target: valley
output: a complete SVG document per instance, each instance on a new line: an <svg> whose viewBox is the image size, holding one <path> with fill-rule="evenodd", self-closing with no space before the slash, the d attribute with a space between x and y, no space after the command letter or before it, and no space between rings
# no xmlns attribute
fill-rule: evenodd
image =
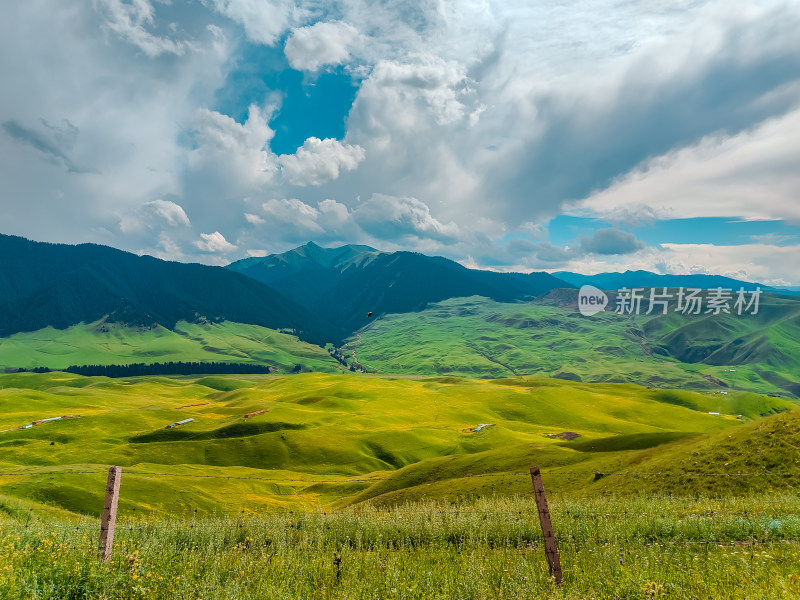
<svg viewBox="0 0 800 600"><path fill-rule="evenodd" d="M741 390L793 398L800 398L800 297L764 292L757 315L715 314L620 315L607 311L588 317L578 314L574 285L546 273L500 273L469 269L447 259L406 252L386 253L358 244L326 249L311 243L282 254L241 260L225 269L160 261L98 246L61 246L0 236L0 250L23 258L4 262L0 275L9 284L0 297L8 318L0 342L0 370L63 369L72 366L178 362L255 364L278 373L363 371L389 375L443 375L476 378L540 375L585 382L628 382L646 386L727 392ZM627 279L653 285L755 285L712 276L671 276L633 272L580 279L576 274L564 274L571 281L621 284ZM89 286L99 291L90 295L81 292Z"/></svg>
<svg viewBox="0 0 800 600"><path fill-rule="evenodd" d="M0 15L0 365L0 600L800 600L800 0L640 2L197 0L39 0L2 3Z"/></svg>

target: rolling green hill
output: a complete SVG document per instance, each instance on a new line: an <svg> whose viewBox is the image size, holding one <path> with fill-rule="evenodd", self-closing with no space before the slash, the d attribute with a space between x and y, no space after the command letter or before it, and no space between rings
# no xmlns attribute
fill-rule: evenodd
<svg viewBox="0 0 800 600"><path fill-rule="evenodd" d="M54 369L64 369L71 365L95 365L170 362L222 362L263 364L287 373L299 363L306 370L325 372L337 372L344 369L323 348L300 341L294 336L258 326L225 321L221 323L198 323L178 322L171 330L156 324L145 327L132 327L117 323L99 321L88 325L80 324L64 329L47 328L34 332L20 333L0 339L0 368L32 368L44 366Z"/></svg>
<svg viewBox="0 0 800 600"><path fill-rule="evenodd" d="M434 304L418 312L384 315L357 332L337 353L340 358L374 372L386 374L500 377L540 374L575 381L633 383L663 388L705 389L725 392L738 389L800 398L800 300L765 294L758 315L711 315L621 316L607 311L587 318L575 310L570 290L556 290L532 303L499 303L483 297L457 298ZM103 320L62 329L49 328L0 338L0 368L65 367L76 364L120 364L180 361L249 363L267 365L285 373L299 364L306 370L334 372L346 369L321 348L263 327L232 322L178 322L171 330L158 325L135 327Z"/></svg>
<svg viewBox="0 0 800 600"><path fill-rule="evenodd" d="M574 290L558 290L531 303L499 303L480 297L452 299L438 303L416 313L387 315L362 328L343 346L343 353L373 372L427 375L489 376L498 377L539 373L559 378L598 382L630 382L644 385L725 391L736 389L800 397L800 300L766 293L762 298L758 314L681 315L672 312L667 315L619 315L609 311L586 317L576 310Z"/></svg>
<svg viewBox="0 0 800 600"><path fill-rule="evenodd" d="M661 432L617 435L579 441L563 441L558 444L568 452L569 461L536 453L536 459L546 467L544 474L549 492L574 496L619 496L644 494L683 497L716 497L758 495L796 490L800 482L800 455L796 452L800 439L800 412L795 410L715 433ZM470 455L444 457L407 466L358 494L351 502L370 502L377 505L390 506L414 501L421 497L430 499L475 498L487 495L530 494L530 480L518 475L530 464L532 455L521 448L504 451L492 450Z"/></svg>
<svg viewBox="0 0 800 600"><path fill-rule="evenodd" d="M369 500L385 504L410 498L527 492L526 468L534 463L550 469L607 470L624 457L679 439L743 429L742 422L796 407L788 401L742 392L725 395L648 389L628 384L590 384L537 377L488 380L445 378L391 378L357 375L308 374L287 376L152 377L124 379L88 378L64 373L0 375L0 506L48 506L95 515L102 503L104 470L109 463L124 466L122 510L181 512L186 510L334 506ZM44 422L27 429L12 428L61 415L81 417ZM586 442L596 441L613 452L587 452ZM564 431L580 434L576 440L564 442ZM171 430L165 426L187 419L194 420ZM564 487L580 491L581 485L571 484Z"/></svg>
<svg viewBox="0 0 800 600"><path fill-rule="evenodd" d="M774 489L783 489L800 484L800 412L794 411L747 424L734 430L707 435L640 453L633 457L627 457L608 467L611 472L682 473L682 477L652 476L605 478L597 482L595 492L606 493L610 491L632 493L646 492L679 495L716 494L724 487L729 493L740 495ZM708 477L707 472L720 473L718 477ZM739 473L748 474L744 476L730 476Z"/></svg>

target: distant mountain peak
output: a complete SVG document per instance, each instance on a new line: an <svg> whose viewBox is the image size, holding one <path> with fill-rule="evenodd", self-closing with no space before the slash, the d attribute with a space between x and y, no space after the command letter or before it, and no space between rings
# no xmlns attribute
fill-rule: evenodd
<svg viewBox="0 0 800 600"><path fill-rule="evenodd" d="M348 252L381 252L367 245L349 244L333 247L325 247L320 245L313 241L310 241L287 252L300 252L305 250L328 255L336 255Z"/></svg>
<svg viewBox="0 0 800 600"><path fill-rule="evenodd" d="M471 269L449 259L410 251L384 252L362 245L347 245L326 249L314 243L308 243L286 252L257 259L247 259L233 263L228 268L273 286L323 321L339 328L342 336L348 335L369 323L370 316L419 310L428 304L455 297L482 296L509 302L525 301L557 287L574 287L546 273L501 273Z"/></svg>
<svg viewBox="0 0 800 600"><path fill-rule="evenodd" d="M644 270L627 270L623 272L607 272L591 275L562 271L552 273L552 275L576 286L588 284L605 290L640 287L686 287L705 288L709 289L719 287L736 289L742 287L748 291L759 287L765 291L784 291L756 282L745 281L721 275L696 273L692 274L666 274L656 273ZM783 293L791 293L790 290Z"/></svg>
<svg viewBox="0 0 800 600"><path fill-rule="evenodd" d="M234 270L243 271L256 265L260 268L284 268L288 266L313 269L322 268L332 268L341 270L355 263L360 263L383 253L369 246L351 244L329 248L321 246L312 240L302 245L282 253L255 258L248 258L229 265Z"/></svg>

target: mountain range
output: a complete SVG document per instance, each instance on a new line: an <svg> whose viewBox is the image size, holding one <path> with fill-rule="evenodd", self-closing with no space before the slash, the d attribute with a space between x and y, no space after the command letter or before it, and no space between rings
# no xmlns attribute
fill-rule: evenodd
<svg viewBox="0 0 800 600"><path fill-rule="evenodd" d="M0 235L0 336L49 327L60 329L101 319L133 326L159 325L171 330L180 321L192 322L202 319L214 322L230 321L277 329L290 329L307 341L338 343L381 315L419 311L431 304L452 298L479 296L503 303L528 301L554 290L590 284L602 289L629 287L729 287L791 293L791 291L713 275L663 275L642 271L588 275L565 272L504 273L467 268L450 259L403 251L385 253L364 245L348 245L328 249L311 242L287 252L235 261L225 268L166 261L93 244L70 245L35 242L20 237Z"/></svg>
<svg viewBox="0 0 800 600"><path fill-rule="evenodd" d="M34 242L20 237L0 235L0 336L52 327L58 329L99 320L136 326L158 325L172 330L179 321L230 321L277 329L292 329L303 339L320 344L340 341L368 322L368 316L419 310L429 303L455 297L480 295L504 302L529 299L555 288L572 286L546 273L506 274L468 269L451 260L408 252L383 253L365 246L349 245L329 250L310 243L283 254L240 260L225 268L165 261L94 244L69 245Z"/></svg>
<svg viewBox="0 0 800 600"><path fill-rule="evenodd" d="M338 339L345 337L370 322L370 313L376 317L383 314L416 312L431 303L451 298L478 295L502 302L529 300L553 289L573 286L546 273L500 273L467 268L451 260L405 251L385 253L366 246L347 245L339 248L325 249L311 242L285 253L258 258L249 258L230 264L227 268L274 287L336 329Z"/></svg>
<svg viewBox="0 0 800 600"><path fill-rule="evenodd" d="M720 287L735 290L742 288L746 291L751 291L759 288L765 292L777 293L789 295L800 295L800 288L787 286L783 287L768 286L761 283L745 281L719 275L697 274L680 275L670 274L658 274L642 270L628 270L624 272L601 273L593 275L585 275L567 271L553 272L554 276L577 287L585 285L591 285L603 290L618 290L624 288L657 288L655 287L714 289Z"/></svg>
<svg viewBox="0 0 800 600"><path fill-rule="evenodd" d="M60 330L79 323L89 323L102 319L134 326L160 325L171 330L178 321L206 320L243 322L274 329L289 328L300 330L306 339L324 342L324 326L310 313L272 288L228 269L160 260L150 256L141 256L104 246L91 244L71 245L33 242L20 237L0 235L0 335L36 330L49 326Z"/></svg>
<svg viewBox="0 0 800 600"><path fill-rule="evenodd" d="M608 291L625 287L753 288L760 285L712 275L662 275L641 271L585 276L573 273L502 273L470 269L448 259L409 252L384 252L359 244L326 249L311 242L284 253L238 260L225 268L165 261L92 244L68 245L36 242L0 234L0 368L64 368L70 365L153 363L177 361L262 364L277 372L362 370L401 374L455 374L481 378L536 373L586 381L621 381L680 387L735 389L799 396L800 301L766 286L758 315L659 315L622 317L609 312L585 318L576 311L577 286L589 284Z"/></svg>

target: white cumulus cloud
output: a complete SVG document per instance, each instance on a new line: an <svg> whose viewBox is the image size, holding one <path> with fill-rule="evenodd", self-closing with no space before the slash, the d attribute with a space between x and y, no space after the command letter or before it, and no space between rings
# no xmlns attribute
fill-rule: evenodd
<svg viewBox="0 0 800 600"><path fill-rule="evenodd" d="M358 30L350 24L339 21L332 22L319 22L309 26L295 29L287 40L285 46L285 54L292 68L305 71L314 71L326 65L339 65L347 62L350 58L351 47L360 40Z"/></svg>
<svg viewBox="0 0 800 600"><path fill-rule="evenodd" d="M232 118L215 111L201 109L197 111L196 127L194 139L198 147L190 153L189 163L192 168L202 179L216 177L223 188L231 191L256 188L270 181L277 170L275 156L268 147L274 133L267 123L267 118L257 106L251 106L245 124L239 124Z"/></svg>
<svg viewBox="0 0 800 600"><path fill-rule="evenodd" d="M459 227L453 222L444 223L437 219L426 204L415 198L376 194L351 209L346 205L331 199L322 200L314 206L296 198L273 198L263 203L261 207L264 215L246 215L247 221L259 225L259 231L299 240L312 238L318 241L338 241L373 244L383 247L395 247L398 242L418 249L456 244L461 234Z"/></svg>
<svg viewBox="0 0 800 600"><path fill-rule="evenodd" d="M257 225L262 224L266 221L261 217L251 213L245 213L244 215L247 222L252 223L250 224Z"/></svg>
<svg viewBox="0 0 800 600"><path fill-rule="evenodd" d="M714 274L771 285L788 285L800 280L800 262L796 261L798 246L781 246L759 243L732 245L702 244L683 244L663 243L658 247L650 247L628 256L601 256L593 255L575 256L547 270L566 270L588 274L607 272L620 272L626 270L645 270L658 273L683 274Z"/></svg>
<svg viewBox="0 0 800 600"><path fill-rule="evenodd" d="M215 10L243 26L247 36L252 41L270 46L276 43L279 37L294 23L301 19L308 11L302 8L296 3L289 0L203 0L212 5Z"/></svg>
<svg viewBox="0 0 800 600"><path fill-rule="evenodd" d="M467 114L467 108L462 101L467 77L464 65L456 61L446 60L432 54L418 54L403 60L382 60L376 64L368 80L364 83L359 97L360 101L370 102L372 110L381 110L389 122L397 120L402 125L404 116L413 117L412 108L432 113L437 124L442 125L456 122Z"/></svg>
<svg viewBox="0 0 800 600"><path fill-rule="evenodd" d="M166 221L169 226L190 226L190 222L188 217L182 207L175 202L158 199L157 200L146 202L145 207Z"/></svg>
<svg viewBox="0 0 800 600"><path fill-rule="evenodd" d="M312 232L321 232L322 228L317 222L320 213L317 209L295 198L285 199L271 199L262 204L262 208L273 220L292 225L297 228Z"/></svg>
<svg viewBox="0 0 800 600"><path fill-rule="evenodd" d="M202 233L200 235L202 239L194 242L195 246L204 252L215 253L226 253L234 251L238 249L236 245L229 243L220 232L216 231L210 234Z"/></svg>
<svg viewBox="0 0 800 600"><path fill-rule="evenodd" d="M190 45L185 41L178 41L165 37L156 35L148 30L154 23L155 11L153 6L149 0L134 0L129 3L118 0L96 0L96 6L106 19L106 26L112 31L125 40L141 49L148 57L153 58L165 53L178 55L182 55Z"/></svg>
<svg viewBox="0 0 800 600"><path fill-rule="evenodd" d="M311 185L318 186L330 180L337 179L341 171L353 171L365 157L364 149L358 145L352 145L343 143L331 138L322 140L315 137L309 137L294 155L281 155L278 159L282 168L283 175L290 183L301 186Z"/></svg>
<svg viewBox="0 0 800 600"><path fill-rule="evenodd" d="M432 215L430 209L424 202L412 197L398 197L379 194L374 194L370 199L359 206L353 212L353 218L364 231L380 239L396 240L409 236L430 238L442 241L454 241L459 233L459 227L453 222L443 224Z"/></svg>

